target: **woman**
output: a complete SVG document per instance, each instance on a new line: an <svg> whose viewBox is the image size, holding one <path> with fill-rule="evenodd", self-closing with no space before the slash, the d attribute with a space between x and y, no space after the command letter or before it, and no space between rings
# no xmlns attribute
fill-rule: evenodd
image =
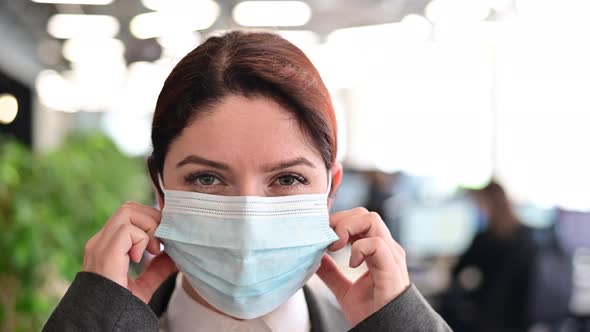
<svg viewBox="0 0 590 332"><path fill-rule="evenodd" d="M447 317L454 328L464 331L526 331L529 327L528 303L530 299L530 287L536 252L531 231L521 223L514 211L508 196L502 186L497 181L492 181L482 189L472 191L471 195L485 219L487 225L484 231L476 235L471 244L453 269L453 277L452 300L446 305L448 313ZM478 277L476 283L467 287L464 281L468 275L475 273ZM460 308L469 308L468 313L460 312Z"/></svg>
<svg viewBox="0 0 590 332"><path fill-rule="evenodd" d="M156 106L152 131L153 153L148 163L160 210L134 203L126 203L107 221L103 229L87 242L83 268L45 326L44 331L80 330L137 331L205 331L226 330L335 331L351 328L357 331L444 331L449 329L442 319L432 310L409 281L403 249L393 240L379 215L360 208L328 215L328 208L342 178L342 167L335 162L337 148L335 116L329 94L314 66L298 48L280 37L269 33L232 32L220 37L210 38L180 61L165 82ZM366 261L369 270L357 281L349 281L324 250L336 251L352 244L350 264L354 268ZM315 271L339 300L340 310L305 283ZM135 280L128 277L129 259L138 262L145 250L156 256L146 270Z"/></svg>

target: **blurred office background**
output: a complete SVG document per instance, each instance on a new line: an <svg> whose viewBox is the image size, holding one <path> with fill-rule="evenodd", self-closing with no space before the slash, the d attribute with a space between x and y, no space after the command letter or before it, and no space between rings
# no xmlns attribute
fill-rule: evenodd
<svg viewBox="0 0 590 332"><path fill-rule="evenodd" d="M590 37L590 0L342 0L286 1L190 0L0 0L0 250L0 331L38 331L81 265L84 244L122 202L133 199L150 205L153 201L143 161L150 152L150 128L153 109L163 81L177 61L209 36L237 28L274 30L303 49L320 71L334 99L340 126L340 160L347 170L333 208L339 210L362 206L380 212L395 238L406 248L412 280L457 331L589 331L590 307ZM502 207L480 198L491 179L501 184L510 198L518 225L496 237L491 225L499 219L511 219L509 211L494 219L491 210ZM346 265L347 257L338 257Z"/></svg>

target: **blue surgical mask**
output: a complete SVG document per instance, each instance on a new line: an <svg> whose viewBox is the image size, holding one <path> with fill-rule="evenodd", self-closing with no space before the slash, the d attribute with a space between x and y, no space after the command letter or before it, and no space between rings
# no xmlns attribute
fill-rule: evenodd
<svg viewBox="0 0 590 332"><path fill-rule="evenodd" d="M231 316L243 319L252 319L266 314L277 308L299 290L316 271L327 246L339 238L329 226L329 216L327 204L328 193L271 197L241 196L222 196L164 189L165 201L161 222L155 234L164 244L165 250L198 294L215 308Z"/></svg>

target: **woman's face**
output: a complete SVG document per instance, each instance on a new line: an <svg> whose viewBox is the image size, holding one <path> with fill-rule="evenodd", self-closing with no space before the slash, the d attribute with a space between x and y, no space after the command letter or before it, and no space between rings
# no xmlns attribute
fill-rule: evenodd
<svg viewBox="0 0 590 332"><path fill-rule="evenodd" d="M181 135L171 144L164 162L163 181L166 189L198 192L202 193L231 196L280 196L326 192L328 188L327 170L319 152L305 136L294 116L270 98L258 97L249 98L231 95L225 98L210 112L201 116L182 131ZM335 180L333 185L338 186L341 175L341 167L336 165L333 170Z"/></svg>

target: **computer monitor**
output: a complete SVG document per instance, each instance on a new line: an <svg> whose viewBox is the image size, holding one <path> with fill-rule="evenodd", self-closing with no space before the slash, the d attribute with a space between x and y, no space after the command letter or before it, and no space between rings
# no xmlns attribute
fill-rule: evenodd
<svg viewBox="0 0 590 332"><path fill-rule="evenodd" d="M584 212L559 210L556 225L556 231L558 239L562 247L566 252L573 253L576 249L584 247L586 248L590 248L590 212Z"/></svg>
<svg viewBox="0 0 590 332"><path fill-rule="evenodd" d="M399 241L409 255L418 256L456 256L462 254L470 244L477 230L477 212L472 202L464 197L432 205L417 205L408 209L401 215L400 236Z"/></svg>

